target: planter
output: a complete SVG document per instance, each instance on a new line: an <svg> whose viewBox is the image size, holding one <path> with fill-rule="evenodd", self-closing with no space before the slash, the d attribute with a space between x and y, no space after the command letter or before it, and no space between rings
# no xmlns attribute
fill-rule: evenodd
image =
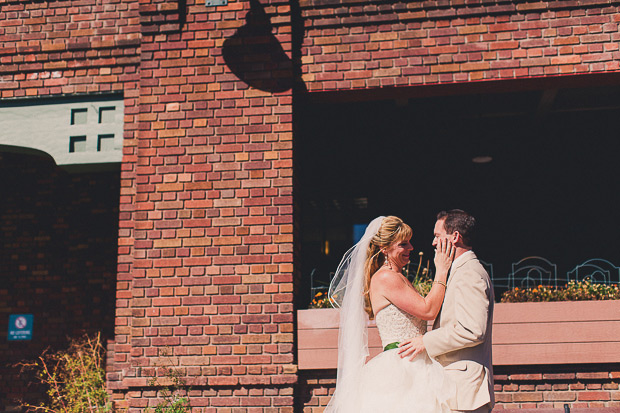
<svg viewBox="0 0 620 413"><path fill-rule="evenodd" d="M493 365L581 364L598 363L620 363L620 301L576 301L570 302L514 303L495 303L493 338ZM337 365L337 358L339 310L335 309L298 310L298 359L299 369L335 369ZM369 345L371 357L381 352L381 345L374 322L369 322Z"/></svg>
<svg viewBox="0 0 620 413"><path fill-rule="evenodd" d="M493 346L493 359L495 365L560 364L613 363L620 362L620 301L574 301L568 302L507 303L496 304L494 319Z"/></svg>

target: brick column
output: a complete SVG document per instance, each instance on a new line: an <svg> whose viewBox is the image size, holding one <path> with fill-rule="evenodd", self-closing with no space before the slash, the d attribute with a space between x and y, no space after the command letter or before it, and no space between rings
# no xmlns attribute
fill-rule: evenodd
<svg viewBox="0 0 620 413"><path fill-rule="evenodd" d="M186 13L174 2L141 3L142 30L140 88L134 92L139 103L137 139L128 145L123 184L121 246L117 314L117 332L114 347L115 363L108 376L116 399L123 399L132 412L156 403L154 392L145 387L150 377L163 374L160 365L177 369L191 388L190 404L204 412L226 407L256 408L260 411L292 411L293 387L297 380L293 352L293 215L292 182L292 99L291 82L289 8L285 3L253 4L253 17L264 11L262 26L248 28L250 3L232 1L229 5L210 9L203 4L188 3ZM272 29L261 32L266 23Z"/></svg>

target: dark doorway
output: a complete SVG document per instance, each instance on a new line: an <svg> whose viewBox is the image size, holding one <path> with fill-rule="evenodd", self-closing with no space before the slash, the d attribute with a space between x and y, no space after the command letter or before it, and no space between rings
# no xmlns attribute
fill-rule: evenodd
<svg viewBox="0 0 620 413"><path fill-rule="evenodd" d="M301 222L302 286L299 305L303 308L310 297L309 275L315 269L315 278L327 282L344 252L353 242L353 225L366 223L378 215L394 214L401 217L414 228L413 246L432 258L432 231L436 213L442 209L461 208L469 211L478 218L479 230L476 252L484 260L493 264L495 277L505 277L511 270L511 264L527 256L541 256L557 264L559 279L578 264L590 258L604 258L620 266L620 257L614 235L620 213L618 206L620 178L616 168L620 138L617 123L620 113L620 87L598 87L519 91L343 103L313 102L305 106L301 116L299 145Z"/></svg>
<svg viewBox="0 0 620 413"><path fill-rule="evenodd" d="M114 327L120 184L120 167L102 172L70 173L56 166L50 157L16 153L0 152L0 191L2 199L0 213L0 323L0 411L15 409L17 399L36 404L46 393L30 383L36 382L30 375L20 373L17 363L36 359L47 347L52 351L66 348L69 339L78 338L83 334L100 332L103 341L113 338ZM7 341L9 314L33 314L32 340L27 341Z"/></svg>

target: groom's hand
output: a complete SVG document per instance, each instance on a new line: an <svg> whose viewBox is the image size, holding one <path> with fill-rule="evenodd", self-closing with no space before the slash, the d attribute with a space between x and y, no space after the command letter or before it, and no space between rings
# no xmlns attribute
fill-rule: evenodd
<svg viewBox="0 0 620 413"><path fill-rule="evenodd" d="M405 340L400 343L398 352L402 358L409 357L411 361L419 354L426 350L425 349L422 335L417 337L410 339Z"/></svg>

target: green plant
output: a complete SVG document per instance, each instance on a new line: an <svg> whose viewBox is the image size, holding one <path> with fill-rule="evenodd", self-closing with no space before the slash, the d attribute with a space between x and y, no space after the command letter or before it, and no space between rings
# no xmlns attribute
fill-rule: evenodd
<svg viewBox="0 0 620 413"><path fill-rule="evenodd" d="M423 273L413 279L412 284L417 291L423 296L426 296L430 290L432 286L432 280L428 279L426 275L427 271L425 268ZM332 303L327 293L321 292L317 292L314 297L309 306L310 309L329 308L333 308L335 307Z"/></svg>
<svg viewBox="0 0 620 413"><path fill-rule="evenodd" d="M319 291L315 295L309 306L309 308L330 308L334 307L331 302L329 296L328 298L328 293Z"/></svg>
<svg viewBox="0 0 620 413"><path fill-rule="evenodd" d="M163 371L163 375L167 384L162 384L157 377L153 377L148 381L149 386L160 387L159 394L162 400L158 402L155 409L147 409L146 412L163 413L186 413L191 411L188 398L179 394L186 388L186 384L181 372L177 369L167 366L160 366ZM169 366L173 365L169 355L169 349L166 348L161 351L161 355L167 358Z"/></svg>
<svg viewBox="0 0 620 413"><path fill-rule="evenodd" d="M430 261L427 259L426 267L422 267L423 263L423 252L419 252L419 261L415 270L415 273L411 268L411 263L407 264L403 271L403 275L408 279L411 279L412 284L417 291L423 296L426 296L432 287L432 280L430 279L432 272L430 268ZM334 295L331 299L326 292L319 291L315 295L309 305L309 309L326 308L336 307L332 304L332 299L337 299L337 295Z"/></svg>
<svg viewBox="0 0 620 413"><path fill-rule="evenodd" d="M104 349L101 343L101 338L99 333L94 337L85 336L70 341L68 349L49 354L47 350L34 362L27 362L19 363L23 370L33 370L37 378L47 389L48 402L35 406L23 402L20 406L29 411L39 411L65 413L108 412L112 411L105 385L105 373L103 367L103 359Z"/></svg>
<svg viewBox="0 0 620 413"><path fill-rule="evenodd" d="M533 302L556 301L573 301L596 300L616 300L620 299L620 290L618 285L609 285L597 283L593 283L588 279L581 281L570 281L563 287L555 287L539 285L536 287L523 289L518 287L503 293L501 298L501 302Z"/></svg>
<svg viewBox="0 0 620 413"><path fill-rule="evenodd" d="M417 277L411 282L414 287L418 292L418 293L424 297L429 293L431 288L433 284L432 280L429 279L425 277Z"/></svg>
<svg viewBox="0 0 620 413"><path fill-rule="evenodd" d="M405 273L404 275L408 278L412 278L412 285L422 296L426 296L429 292L432 287L431 271L430 266L430 262L431 261L427 260L426 267L422 268L423 261L423 257L424 253L420 251L419 255L419 259L417 267L414 274L410 267L411 263L408 264L405 268Z"/></svg>

